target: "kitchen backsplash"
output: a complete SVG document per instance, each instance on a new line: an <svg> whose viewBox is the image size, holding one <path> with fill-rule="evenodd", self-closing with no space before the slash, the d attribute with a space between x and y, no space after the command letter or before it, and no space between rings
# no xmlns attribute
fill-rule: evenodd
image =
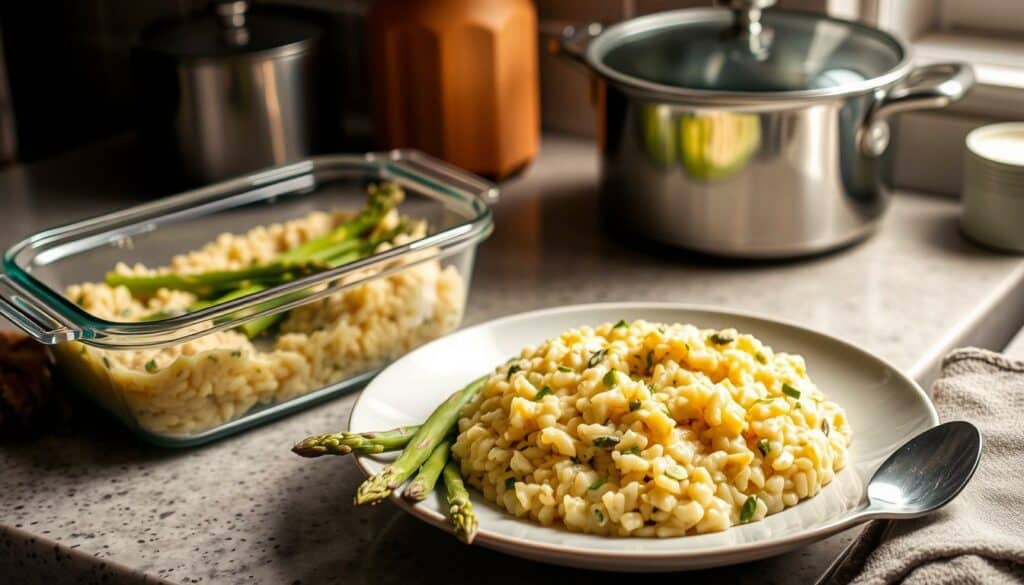
<svg viewBox="0 0 1024 585"><path fill-rule="evenodd" d="M187 14L205 8L207 0L78 0L59 10L43 2L0 2L0 19L17 131L17 149L22 160L44 158L72 148L130 130L133 126L129 53L132 41L145 24L161 18ZM547 52L547 42L568 24L593 21L612 22L640 14L676 8L712 5L712 0L536 0L540 22L542 119L545 128L586 135L593 132L593 112L589 105L589 79L582 69ZM275 3L327 13L337 28L335 52L342 69L337 73L347 81L337 130L357 145L370 136L368 75L365 43L365 14L372 0L279 0ZM822 12L831 0L780 0L781 7ZM45 42L40 42L41 23L45 23Z"/></svg>

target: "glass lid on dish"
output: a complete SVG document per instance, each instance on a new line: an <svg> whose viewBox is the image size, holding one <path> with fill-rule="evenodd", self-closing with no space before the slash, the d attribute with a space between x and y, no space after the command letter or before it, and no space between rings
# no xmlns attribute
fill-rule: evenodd
<svg viewBox="0 0 1024 585"><path fill-rule="evenodd" d="M861 92L885 85L904 76L909 66L907 51L899 41L880 30L850 22L802 13L750 8L758 0L734 0L734 9L685 9L654 14L629 20L609 28L592 41L586 51L586 61L597 71L611 80L631 88L667 97L755 100L819 97ZM760 0L762 6L772 3Z"/></svg>
<svg viewBox="0 0 1024 585"><path fill-rule="evenodd" d="M74 340L105 349L162 348L284 312L407 268L447 258L472 248L490 233L493 221L487 202L497 196L494 185L414 150L361 155L328 155L274 168L113 213L42 231L12 246L4 253L0 287L0 313L39 342L56 344Z"/></svg>

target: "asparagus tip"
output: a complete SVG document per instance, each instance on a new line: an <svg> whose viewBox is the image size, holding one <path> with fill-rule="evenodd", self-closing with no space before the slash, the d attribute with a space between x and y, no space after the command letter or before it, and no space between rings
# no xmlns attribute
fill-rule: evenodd
<svg viewBox="0 0 1024 585"><path fill-rule="evenodd" d="M390 481L393 474L392 468L388 468L364 481L358 488L355 498L355 505L371 504L375 504L382 500L387 498L392 492L394 488Z"/></svg>
<svg viewBox="0 0 1024 585"><path fill-rule="evenodd" d="M476 516L472 510L472 506L469 502L462 503L452 504L449 511L455 534L460 540L467 544L472 544L478 530L478 521Z"/></svg>
<svg viewBox="0 0 1024 585"><path fill-rule="evenodd" d="M340 443L336 435L327 434L325 435L316 435L308 437L297 443L292 447L292 452L303 457L319 457L326 454L332 453L341 455L351 453L351 447Z"/></svg>

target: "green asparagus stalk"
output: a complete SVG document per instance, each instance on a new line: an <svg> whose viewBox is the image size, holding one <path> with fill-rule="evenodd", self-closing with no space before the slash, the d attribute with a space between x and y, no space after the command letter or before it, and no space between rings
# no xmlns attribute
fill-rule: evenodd
<svg viewBox="0 0 1024 585"><path fill-rule="evenodd" d="M476 397L483 387L488 375L475 380L462 389L454 393L432 413L413 437L400 456L395 461L378 473L370 477L359 486L355 499L356 505L378 502L386 498L412 475L425 462L436 447L448 434L455 425L462 408Z"/></svg>
<svg viewBox="0 0 1024 585"><path fill-rule="evenodd" d="M386 230L372 236L366 241L359 240L356 248L326 260L326 264L330 269L369 256L382 243L390 241L409 229L409 223L407 219L403 218L396 227L390 230ZM257 337L284 318L284 313L277 313L256 318L239 326L242 332L251 339ZM302 290L282 298L274 302L272 306L279 306L306 295Z"/></svg>
<svg viewBox="0 0 1024 585"><path fill-rule="evenodd" d="M144 276L123 274L115 272L108 272L104 281L111 286L126 286L135 296L149 296L164 288L190 292L202 297L214 295L240 287L263 283L272 284L285 280L289 280L324 270L329 267L324 263L310 261L304 262L279 261L271 263L251 266L243 269L205 272L193 274L184 274L170 273Z"/></svg>
<svg viewBox="0 0 1024 585"><path fill-rule="evenodd" d="M452 440L450 439L442 442L436 447L420 468L412 480L402 493L403 497L407 500L415 502L424 500L433 490L449 458Z"/></svg>
<svg viewBox="0 0 1024 585"><path fill-rule="evenodd" d="M327 234L310 240L299 246L282 254L278 259L282 261L307 260L318 252L333 245L352 240L373 229L386 214L401 203L405 195L397 184L386 182L368 187L368 199L367 204L361 212L353 219L337 227Z"/></svg>
<svg viewBox="0 0 1024 585"><path fill-rule="evenodd" d="M316 238L283 253L270 263L234 270L215 271L193 274L181 274L173 273L143 276L129 275L111 272L106 275L106 283L111 286L127 286L133 295L142 296L152 295L162 288L191 292L201 297L207 297L255 284L271 285L317 272L327 268L325 264L331 257L360 248L360 236L371 231L387 213L400 204L404 196L401 188L392 183L384 183L369 188L367 204L354 219L337 227L326 235Z"/></svg>
<svg viewBox="0 0 1024 585"><path fill-rule="evenodd" d="M406 426L385 431L362 433L340 432L311 436L297 443L291 450L302 457L318 457L324 455L343 455L352 454L363 455L380 453L402 449L407 445L414 434L419 430L420 426Z"/></svg>
<svg viewBox="0 0 1024 585"><path fill-rule="evenodd" d="M473 510L469 495L462 478L457 463L450 459L445 466L443 472L443 478L447 493L448 513L456 536L467 544L471 544L478 530L478 521Z"/></svg>
<svg viewBox="0 0 1024 585"><path fill-rule="evenodd" d="M268 288L264 285L248 285L234 290L222 296L215 299L203 300L196 301L188 307L188 312L193 312L259 292Z"/></svg>

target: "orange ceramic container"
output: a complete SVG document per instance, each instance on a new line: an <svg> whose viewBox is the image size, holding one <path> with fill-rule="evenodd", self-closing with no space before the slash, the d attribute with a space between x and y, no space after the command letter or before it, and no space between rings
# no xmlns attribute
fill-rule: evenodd
<svg viewBox="0 0 1024 585"><path fill-rule="evenodd" d="M410 147L423 150L458 166L483 175L501 178L528 164L539 149L539 102L537 16L531 0L376 0L368 15L375 134L385 148Z"/></svg>

